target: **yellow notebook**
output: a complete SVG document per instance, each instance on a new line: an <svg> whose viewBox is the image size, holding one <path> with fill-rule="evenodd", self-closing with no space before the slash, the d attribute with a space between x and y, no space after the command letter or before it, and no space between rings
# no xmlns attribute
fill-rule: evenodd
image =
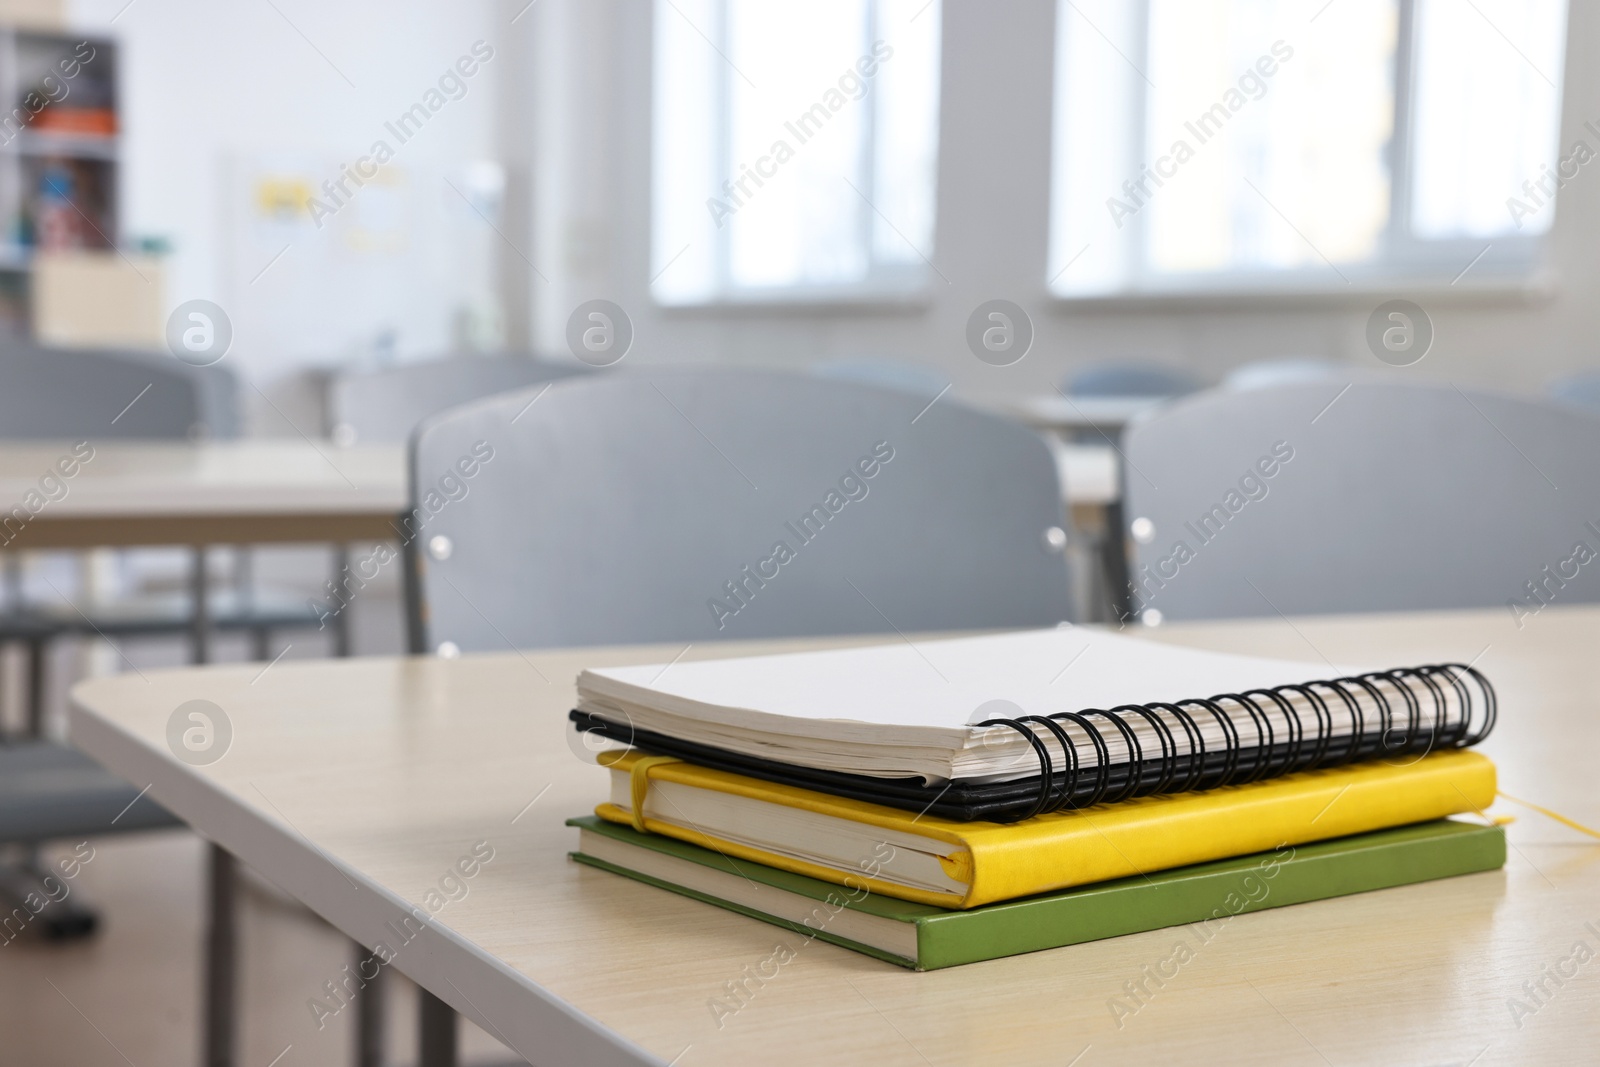
<svg viewBox="0 0 1600 1067"><path fill-rule="evenodd" d="M600 817L717 850L725 854L858 889L949 908L968 908L1075 886L1280 848L1286 857L1294 845L1481 810L1494 801L1496 780L1494 764L1476 752L1452 749L1405 763L1376 761L1307 772L1208 791L1139 798L1115 804L1042 815L1019 823L958 822L745 777L674 760L628 752L611 765L612 799L595 810Z"/></svg>

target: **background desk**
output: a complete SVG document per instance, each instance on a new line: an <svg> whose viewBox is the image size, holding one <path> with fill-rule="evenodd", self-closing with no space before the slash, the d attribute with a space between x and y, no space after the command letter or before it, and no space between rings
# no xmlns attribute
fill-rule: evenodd
<svg viewBox="0 0 1600 1067"><path fill-rule="evenodd" d="M360 446L342 449L300 441L241 441L192 444L96 444L93 458L65 483L67 494L42 506L4 548L31 549L213 543L326 542L393 539L392 519L407 506L403 446ZM70 443L0 443L0 507L9 510L39 489L39 479L72 450Z"/></svg>
<svg viewBox="0 0 1600 1067"><path fill-rule="evenodd" d="M1037 429L1064 434L1082 430L1115 441L1128 423L1142 413L1170 401L1166 398L1143 396L1094 396L1070 397L1058 393L1028 398L1008 409L1008 414Z"/></svg>
<svg viewBox="0 0 1600 1067"><path fill-rule="evenodd" d="M576 834L561 823L604 797L607 775L568 751L571 680L582 665L672 659L683 646L435 658L282 663L254 682L260 666L205 668L88 680L74 690L73 740L358 940L374 945L482 839L496 854L392 964L534 1062L997 1064L1138 1063L1573 1062L1591 1058L1600 998L1597 960L1517 1028L1506 1003L1583 941L1599 949L1600 846L1539 816L1518 812L1507 870L1236 918L1119 1028L1107 1003L1195 934L1166 930L921 975L567 861ZM1475 658L1500 689L1503 719L1486 750L1499 761L1504 788L1594 825L1600 818L1591 762L1600 738L1593 650L1600 645L1600 610L1549 608L1517 631L1507 611L1195 625L1151 632L1162 640L1344 663L1415 664ZM214 764L195 768L173 758L164 740L167 719L182 701L213 700L233 724L232 748ZM718 1028L709 1003L770 958L779 943L799 953ZM691 646L686 659L780 646Z"/></svg>
<svg viewBox="0 0 1600 1067"><path fill-rule="evenodd" d="M116 545L393 539L390 520L408 505L406 458L403 445L361 445L345 447L288 440L251 440L194 444L96 444L94 458L67 482L67 496L47 504L8 547L41 549ZM1115 452L1103 445L1068 445L1056 449L1064 499L1070 506L1103 507L1120 495ZM0 508L19 504L59 459L70 454L71 444L0 443Z"/></svg>
<svg viewBox="0 0 1600 1067"><path fill-rule="evenodd" d="M0 506L7 550L184 545L193 547L190 581L192 648L197 662L210 659L210 634L205 546L215 544L377 541L395 540L395 520L408 504L403 446L367 446L339 449L304 441L242 441L187 444L99 443L70 479L59 477L57 462L75 454L68 443L0 444ZM210 1050L232 1046L234 949L231 860L213 850L207 959L207 1040ZM332 628L336 653L348 652L348 617L341 611ZM53 475L54 500L42 496L41 479ZM26 506L43 498L36 510Z"/></svg>

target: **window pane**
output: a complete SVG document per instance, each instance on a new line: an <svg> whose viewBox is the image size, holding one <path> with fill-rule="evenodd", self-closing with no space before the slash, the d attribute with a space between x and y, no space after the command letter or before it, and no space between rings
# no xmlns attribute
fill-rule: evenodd
<svg viewBox="0 0 1600 1067"><path fill-rule="evenodd" d="M723 179L716 150L718 125L712 118L720 105L721 62L701 34L721 34L717 0L674 0L673 5L657 4L654 19L655 51L652 109L652 287L656 298L667 303L690 302L708 297L718 275L718 247L705 203Z"/></svg>
<svg viewBox="0 0 1600 1067"><path fill-rule="evenodd" d="M1395 104L1393 77L1398 31L1398 0L1338 0L1330 5L1287 0L1063 0L1058 9L1056 141L1052 220L1051 286L1063 294L1109 293L1170 284L1180 277L1280 270L1331 274L1336 266L1380 258L1390 229L1391 178L1388 160Z"/></svg>
<svg viewBox="0 0 1600 1067"><path fill-rule="evenodd" d="M656 6L655 249L656 297L668 302L691 302L732 292L863 285L920 261L931 245L937 126L939 5L891 0L816 0L805 5L778 5L766 0L677 0Z"/></svg>
<svg viewBox="0 0 1600 1067"><path fill-rule="evenodd" d="M1566 4L1561 0L1411 0L1411 33L1401 42L1402 0L1060 0L1059 9L1050 279L1052 289L1067 296L1207 288L1454 280L1476 252L1486 256L1476 274L1523 278L1539 261L1538 238L1553 222L1556 190L1600 151L1586 139L1558 145ZM1403 129L1393 127L1398 106L1409 108ZM1398 92L1397 71L1410 79ZM1488 248L1470 241L1497 237Z"/></svg>
<svg viewBox="0 0 1600 1067"><path fill-rule="evenodd" d="M1414 80L1415 106L1413 231L1421 238L1487 237L1510 232L1545 233L1553 218L1554 180L1545 176L1557 163L1566 3L1556 0L1417 0L1417 60ZM1529 181L1536 183L1532 193L1523 187Z"/></svg>
<svg viewBox="0 0 1600 1067"><path fill-rule="evenodd" d="M1144 162L1172 175L1157 187L1153 180L1122 194L1125 203L1148 214L1145 249L1150 269L1172 271L1300 267L1364 260L1373 254L1388 225L1390 191L1386 149L1393 127L1392 73L1397 25L1396 0L1341 0L1308 23L1305 4L1288 0L1151 0L1149 30L1150 77Z"/></svg>
<svg viewBox="0 0 1600 1067"><path fill-rule="evenodd" d="M1140 5L1124 0L1074 0L1058 5L1057 22L1049 276L1053 287L1060 292L1099 293L1116 291L1137 270L1130 257L1138 219L1119 215L1114 226L1108 223L1108 198L1119 193L1119 184L1131 176L1139 153L1136 141L1143 87L1143 64L1132 58L1142 54Z"/></svg>
<svg viewBox="0 0 1600 1067"><path fill-rule="evenodd" d="M730 44L734 62L756 82L731 78L730 174L736 178L782 142L795 152L769 184L746 183L747 203L730 221L730 282L736 286L766 286L805 283L843 283L866 275L866 250L861 239L864 204L850 185L862 187L867 110L862 101L844 96L834 82L868 50L865 0L812 0L804 5L779 5L767 0L729 0Z"/></svg>
<svg viewBox="0 0 1600 1067"><path fill-rule="evenodd" d="M873 252L880 262L919 266L924 255L931 256L935 216L935 182L937 166L940 35L940 5L923 0L879 0L874 37L894 52L882 65L876 79L877 117L873 202L882 214L871 214Z"/></svg>

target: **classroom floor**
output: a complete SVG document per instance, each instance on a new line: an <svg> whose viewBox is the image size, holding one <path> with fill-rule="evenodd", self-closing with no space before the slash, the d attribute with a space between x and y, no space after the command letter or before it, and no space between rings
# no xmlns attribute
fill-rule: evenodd
<svg viewBox="0 0 1600 1067"><path fill-rule="evenodd" d="M102 927L93 938L57 945L32 937L0 944L0 1061L31 1067L93 1067L100 1064L177 1067L200 1063L199 999L202 932L203 844L185 831L92 840L95 855L74 881L73 891L98 909ZM240 1022L238 1063L247 1067L341 1067L353 1063L354 1011L346 1009L319 1026L307 1002L351 960L349 941L256 877L245 878L240 900ZM416 987L392 974L386 1003L389 1062L415 1063ZM490 1035L462 1020L462 1062L473 1065L521 1062Z"/></svg>
<svg viewBox="0 0 1600 1067"><path fill-rule="evenodd" d="M98 910L101 927L93 938L56 945L27 934L0 946L0 1062L31 1067L94 1067L98 1065L184 1067L201 1063L200 1010L204 845L185 830L93 839L94 856L72 883L71 893ZM308 1001L351 960L350 944L342 935L253 873L241 880L238 1063L243 1067L341 1067L354 1062L354 1010L343 1010L320 1027ZM399 590L374 586L367 601L353 605L353 650L359 655L400 651ZM416 1062L416 991L402 976L390 974L386 1003L388 1063L402 1065ZM125 670L128 665L102 644L97 652L62 641L52 653L46 699L51 731L61 732L67 684L94 657ZM491 1036L463 1019L461 1026L462 1062L471 1066L522 1062ZM122 651L139 668L179 666L187 660L183 642L166 639L129 642ZM285 658L327 655L326 635L303 633L276 637L273 654L292 644ZM243 639L218 639L214 658L224 662L247 658ZM72 853L68 844L46 850L46 861Z"/></svg>

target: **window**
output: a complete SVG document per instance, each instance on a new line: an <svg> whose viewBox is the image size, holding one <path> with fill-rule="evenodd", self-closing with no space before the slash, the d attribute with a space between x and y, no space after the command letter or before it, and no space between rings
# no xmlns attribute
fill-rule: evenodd
<svg viewBox="0 0 1600 1067"><path fill-rule="evenodd" d="M932 250L937 133L940 6L937 0L815 0L804 4L775 4L768 0L659 0L655 8L652 221L652 293L662 304L875 297L908 293L922 287Z"/></svg>
<svg viewBox="0 0 1600 1067"><path fill-rule="evenodd" d="M1523 278L1537 266L1541 237L1552 223L1556 190L1594 155L1588 145L1557 151L1566 12L1561 0L1061 0L1058 16L1054 161L1049 276L1052 290L1062 296L1366 288L1395 284L1449 284L1469 273L1475 282Z"/></svg>

